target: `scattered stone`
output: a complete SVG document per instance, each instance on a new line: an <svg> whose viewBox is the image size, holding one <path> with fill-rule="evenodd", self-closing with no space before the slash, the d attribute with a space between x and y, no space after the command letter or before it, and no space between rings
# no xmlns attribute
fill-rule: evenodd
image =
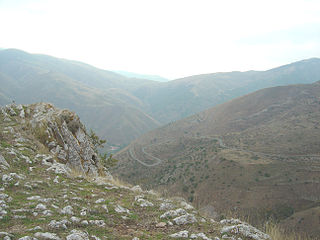
<svg viewBox="0 0 320 240"><path fill-rule="evenodd" d="M155 205L149 201L148 201L144 199L141 198L137 200L137 201L141 207L150 207Z"/></svg>
<svg viewBox="0 0 320 240"><path fill-rule="evenodd" d="M90 224L89 223L87 220L83 220L82 222L81 220L81 224L86 226Z"/></svg>
<svg viewBox="0 0 320 240"><path fill-rule="evenodd" d="M28 197L27 200L38 200L42 198L39 196L30 196L32 197Z"/></svg>
<svg viewBox="0 0 320 240"><path fill-rule="evenodd" d="M89 222L91 225L95 225L100 227L104 227L106 225L104 221L105 220L89 220Z"/></svg>
<svg viewBox="0 0 320 240"><path fill-rule="evenodd" d="M109 211L107 205L103 205L101 206L106 212L107 214Z"/></svg>
<svg viewBox="0 0 320 240"><path fill-rule="evenodd" d="M38 239L33 237L27 236L25 236L18 239L19 240L36 240Z"/></svg>
<svg viewBox="0 0 320 240"><path fill-rule="evenodd" d="M69 215L74 215L72 206L68 205L69 206L64 207L61 211L62 214Z"/></svg>
<svg viewBox="0 0 320 240"><path fill-rule="evenodd" d="M10 166L2 155L0 153L0 166L4 169L8 169Z"/></svg>
<svg viewBox="0 0 320 240"><path fill-rule="evenodd" d="M71 235L70 233L66 238L66 240L89 240L89 237L87 232L82 231L74 229L74 230L71 231Z"/></svg>
<svg viewBox="0 0 320 240"><path fill-rule="evenodd" d="M123 206L117 205L115 209L116 212L119 213L128 213L129 215L130 211L128 209L121 207Z"/></svg>
<svg viewBox="0 0 320 240"><path fill-rule="evenodd" d="M73 216L70 218L70 219L72 223L80 223L81 219L77 217Z"/></svg>
<svg viewBox="0 0 320 240"><path fill-rule="evenodd" d="M193 206L189 204L184 201L181 201L180 204L183 208L187 210L191 210L195 208Z"/></svg>
<svg viewBox="0 0 320 240"><path fill-rule="evenodd" d="M165 202L160 204L160 208L159 209L163 211L171 210L175 208L175 206L171 203Z"/></svg>
<svg viewBox="0 0 320 240"><path fill-rule="evenodd" d="M91 239L92 238L95 240L102 240L100 238L94 235L91 235Z"/></svg>
<svg viewBox="0 0 320 240"><path fill-rule="evenodd" d="M170 235L171 238L188 238L189 234L190 233L186 230L182 231L181 231Z"/></svg>
<svg viewBox="0 0 320 240"><path fill-rule="evenodd" d="M51 229L59 230L60 229L67 229L67 225L71 223L69 221L64 219L64 220L59 221L53 220L48 224L48 227Z"/></svg>
<svg viewBox="0 0 320 240"><path fill-rule="evenodd" d="M143 191L139 185L137 185L131 188L131 190L135 192L143 192Z"/></svg>
<svg viewBox="0 0 320 240"><path fill-rule="evenodd" d="M60 177L58 176L56 176L54 180L53 181L53 182L58 184L59 182L58 178Z"/></svg>
<svg viewBox="0 0 320 240"><path fill-rule="evenodd" d="M106 199L101 198L97 200L96 199L95 203L98 204L106 201L104 200Z"/></svg>
<svg viewBox="0 0 320 240"><path fill-rule="evenodd" d="M238 224L242 224L243 222L241 220L232 218L230 219L224 219L220 221L220 223L225 225L228 224L234 224L232 225Z"/></svg>
<svg viewBox="0 0 320 240"><path fill-rule="evenodd" d="M43 229L39 226L37 226L35 227L27 230L30 231L40 231L38 230L42 231Z"/></svg>
<svg viewBox="0 0 320 240"><path fill-rule="evenodd" d="M80 212L81 217L82 216L86 216L87 214L87 208L82 208Z"/></svg>
<svg viewBox="0 0 320 240"><path fill-rule="evenodd" d="M187 213L184 209L180 208L175 210L170 210L166 212L160 216L161 219L164 218L174 217L182 215L187 214Z"/></svg>
<svg viewBox="0 0 320 240"><path fill-rule="evenodd" d="M167 223L165 222L160 222L156 224L157 229L158 228L161 228L166 227Z"/></svg>
<svg viewBox="0 0 320 240"><path fill-rule="evenodd" d="M230 226L226 226L221 229L221 234L230 233L235 234L239 234L245 237L250 238L256 240L266 240L271 239L269 235L266 234L252 226L247 224L248 223L241 223L241 224Z"/></svg>
<svg viewBox="0 0 320 240"><path fill-rule="evenodd" d="M45 240L60 240L60 237L54 233L44 232L46 233L40 232L36 232L34 236L37 238Z"/></svg>
<svg viewBox="0 0 320 240"><path fill-rule="evenodd" d="M188 224L197 222L197 220L193 214L186 214L184 215L183 215L179 217L174 218L173 220L175 224L180 225Z"/></svg>
<svg viewBox="0 0 320 240"><path fill-rule="evenodd" d="M207 237L204 233L200 233L196 234L191 234L190 239L195 239L200 238L204 240L212 240L212 239Z"/></svg>
<svg viewBox="0 0 320 240"><path fill-rule="evenodd" d="M39 203L35 208L36 211L40 211L45 210L47 209L46 205L45 205L41 203Z"/></svg>

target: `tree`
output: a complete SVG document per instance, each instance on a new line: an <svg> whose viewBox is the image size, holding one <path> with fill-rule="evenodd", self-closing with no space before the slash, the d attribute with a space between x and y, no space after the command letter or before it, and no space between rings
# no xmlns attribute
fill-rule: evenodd
<svg viewBox="0 0 320 240"><path fill-rule="evenodd" d="M105 143L106 143L106 140L100 139L99 136L98 136L94 133L92 129L90 129L90 133L89 136L94 146L95 150L99 149L97 148L102 148Z"/></svg>

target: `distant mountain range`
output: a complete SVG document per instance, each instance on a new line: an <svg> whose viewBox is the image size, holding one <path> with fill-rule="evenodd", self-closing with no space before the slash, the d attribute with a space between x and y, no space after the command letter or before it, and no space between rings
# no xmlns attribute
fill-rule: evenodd
<svg viewBox="0 0 320 240"><path fill-rule="evenodd" d="M262 88L283 85L299 83L311 83L320 79L320 59L309 59L266 71L233 72L198 75L166 82L161 82L137 78L129 78L113 72L99 69L81 62L60 59L45 55L31 54L15 49L5 49L0 52L0 104L4 105L14 100L18 103L28 103L42 101L49 101L61 108L68 108L77 112L89 128L93 128L102 137L107 135L110 145L126 145L142 134L161 125L178 120L234 98Z"/></svg>
<svg viewBox="0 0 320 240"><path fill-rule="evenodd" d="M45 55L33 55L19 50L9 49L0 52L0 104L5 104L13 100L18 103L49 102L63 108L68 108L77 112L88 127L93 129L101 136L109 136L108 141L113 144L126 144L143 133L160 125L158 121L154 119L143 111L145 107L143 102L129 92L134 90L140 86L143 86L154 83L152 81L136 79L129 79L113 72L98 69L83 63L50 57Z"/></svg>
<svg viewBox="0 0 320 240"><path fill-rule="evenodd" d="M213 216L234 211L248 217L257 224L272 218L278 221L284 226L299 231L311 233L315 236L320 236L319 228L317 224L320 213L320 121L320 81L310 84L283 86L264 89L235 99L207 110L149 132L136 140L115 156L121 162L113 171L126 180L145 187L162 189L170 194L176 195L178 193ZM302 62L297 66L288 66L277 70L290 69L296 72L299 66L315 61L311 60Z"/></svg>
<svg viewBox="0 0 320 240"><path fill-rule="evenodd" d="M144 79L156 81L161 82L166 82L170 80L157 75L151 75L141 74L125 71L112 71L115 72L126 77L131 78Z"/></svg>

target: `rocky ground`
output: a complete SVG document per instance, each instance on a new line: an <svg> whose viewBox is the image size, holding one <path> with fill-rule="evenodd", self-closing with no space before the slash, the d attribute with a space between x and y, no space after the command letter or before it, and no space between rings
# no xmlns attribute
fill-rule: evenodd
<svg viewBox="0 0 320 240"><path fill-rule="evenodd" d="M39 103L25 106L12 104L0 109L0 238L5 240L16 239L30 240L35 239L66 239L70 240L81 239L191 239L257 239L270 239L269 236L246 223L236 219L226 219L218 222L201 216L195 209L181 198L166 199L151 191L144 191L138 186L133 187L126 184L121 184L113 178L101 165L92 143L78 117L69 111L56 109L50 104Z"/></svg>

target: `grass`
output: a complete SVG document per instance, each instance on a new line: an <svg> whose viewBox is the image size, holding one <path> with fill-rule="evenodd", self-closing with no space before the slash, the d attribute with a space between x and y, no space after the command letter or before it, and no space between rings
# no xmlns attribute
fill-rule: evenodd
<svg viewBox="0 0 320 240"><path fill-rule="evenodd" d="M278 225L271 223L265 225L265 232L270 236L272 240L312 240L309 237L293 233L288 232L284 232Z"/></svg>

